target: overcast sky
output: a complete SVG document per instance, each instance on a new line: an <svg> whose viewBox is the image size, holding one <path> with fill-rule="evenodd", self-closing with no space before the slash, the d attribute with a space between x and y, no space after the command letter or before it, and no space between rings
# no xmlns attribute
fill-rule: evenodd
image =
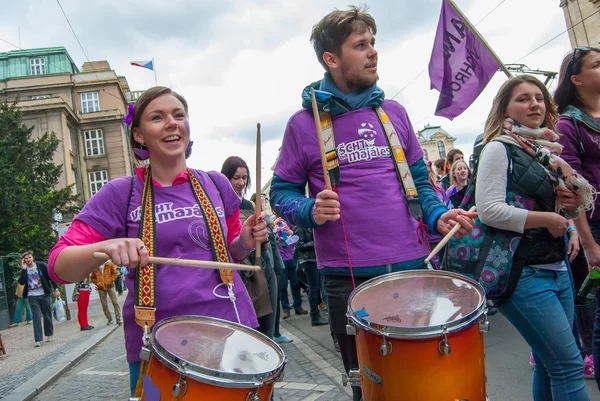
<svg viewBox="0 0 600 401"><path fill-rule="evenodd" d="M310 29L322 16L336 8L345 8L348 1L310 0L106 0L98 2L83 2L79 0L61 0L62 5L90 60L107 60L117 74L126 76L132 90L142 90L155 84L152 71L129 65L129 61L155 59L159 85L169 86L183 95L189 101L191 134L195 144L189 163L192 167L219 171L224 158L237 154L247 161L254 177L256 122L262 123L263 147L263 185L270 176L287 120L301 105L301 91L309 83L322 78L323 71L309 42ZM566 32L528 57L521 58L567 29L559 0L454 0L475 25L498 5L503 3L477 26L479 30L504 63L523 63L532 69L558 71L561 60L570 47ZM427 68L442 0L375 0L367 3L378 24L377 47L379 54L379 84L389 99ZM8 1L0 0L4 22L0 26L0 38L26 49L64 45L79 68L86 59L55 0ZM474 138L481 132L494 95L507 77L499 71L482 94L469 109L453 121L433 116L439 92L430 90L429 76L426 71L394 98L407 108L415 130L422 129L425 124L439 125L458 139L455 144L470 155ZM0 51L16 50L12 46L0 40Z"/></svg>

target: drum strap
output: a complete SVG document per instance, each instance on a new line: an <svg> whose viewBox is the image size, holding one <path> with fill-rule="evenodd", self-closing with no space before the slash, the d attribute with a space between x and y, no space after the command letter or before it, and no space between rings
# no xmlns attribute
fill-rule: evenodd
<svg viewBox="0 0 600 401"><path fill-rule="evenodd" d="M223 229L215 208L205 191L200 182L190 169L188 169L188 178L208 229L210 242L214 261L230 263ZM156 309L155 298L155 284L156 268L153 263L143 268L136 269L135 282L135 303L134 307L136 323L144 329L145 334L149 333L150 329L155 322L155 313ZM142 206L142 223L140 227L139 236L147 249L151 257L155 254L155 242L156 238L154 198L154 192L150 166L145 170ZM233 271L228 269L220 269L220 278L229 289L233 286Z"/></svg>
<svg viewBox="0 0 600 401"><path fill-rule="evenodd" d="M409 168L402 145L396 132L388 116L380 106L374 109L382 127L386 134L387 143L395 162L395 168L399 181L401 187L411 213L416 220L420 221L422 217L422 212L416 187ZM331 182L334 187L339 186L340 180L340 171L339 162L333 129L331 114L328 112L321 112L319 116L327 162L327 167Z"/></svg>

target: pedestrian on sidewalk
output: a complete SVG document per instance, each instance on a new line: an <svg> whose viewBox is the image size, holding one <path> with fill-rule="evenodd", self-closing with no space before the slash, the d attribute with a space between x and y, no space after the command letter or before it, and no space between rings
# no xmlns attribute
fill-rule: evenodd
<svg viewBox="0 0 600 401"><path fill-rule="evenodd" d="M317 268L312 229L297 227L295 233L298 237L298 241L295 245L294 252L294 259L297 260L298 265L305 273L308 285L308 293L311 322L312 326L328 325L328 320L322 317L319 310L321 274Z"/></svg>
<svg viewBox="0 0 600 401"><path fill-rule="evenodd" d="M15 294L17 298L15 308L15 312L13 318L13 323L8 327L17 327L20 322L22 321L23 307L25 307L26 313L26 324L31 324L32 320L32 313L29 301L28 299L23 298L24 285L19 284L18 280L14 280L12 285L15 289Z"/></svg>
<svg viewBox="0 0 600 401"><path fill-rule="evenodd" d="M94 329L94 326L89 325L88 318L88 309L91 290L91 287L87 278L75 284L72 299L77 302L78 308L78 320L80 327L80 331L86 331Z"/></svg>
<svg viewBox="0 0 600 401"><path fill-rule="evenodd" d="M104 313L107 319L107 325L113 324L114 322L107 304L107 296L109 297L113 306L117 323L120 327L122 323L121 318L121 310L119 305L115 288L115 281L118 274L115 264L111 261L107 261L102 265L94 270L90 276L92 283L96 285Z"/></svg>
<svg viewBox="0 0 600 401"><path fill-rule="evenodd" d="M54 296L59 297L58 285L50 279L47 265L42 262L34 262L32 251L26 251L21 255L22 259L22 268L18 283L24 286L23 291L23 298L28 300L32 309L35 347L42 346L43 336L44 334L48 342L53 341L53 332L52 309L50 295L54 290ZM42 332L42 318L43 320L43 334Z"/></svg>
<svg viewBox="0 0 600 401"><path fill-rule="evenodd" d="M126 284L126 280L127 274L128 272L126 267L121 265L120 270L122 277L123 291L127 291L128 289Z"/></svg>

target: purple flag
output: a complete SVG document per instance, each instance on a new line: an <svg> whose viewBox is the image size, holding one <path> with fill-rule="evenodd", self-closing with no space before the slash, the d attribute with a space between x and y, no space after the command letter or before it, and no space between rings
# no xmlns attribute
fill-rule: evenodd
<svg viewBox="0 0 600 401"><path fill-rule="evenodd" d="M441 12L429 66L429 74L431 82L431 88L437 89L440 93L435 115L445 117L451 120L458 116L471 105L483 90L500 66L486 45L482 43L461 15L455 10L451 1L443 0Z"/></svg>

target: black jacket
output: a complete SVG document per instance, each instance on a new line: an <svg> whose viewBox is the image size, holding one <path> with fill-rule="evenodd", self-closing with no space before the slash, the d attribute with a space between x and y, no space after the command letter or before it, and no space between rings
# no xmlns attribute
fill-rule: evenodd
<svg viewBox="0 0 600 401"><path fill-rule="evenodd" d="M59 286L49 278L48 269L46 264L42 262L34 262L40 275L42 285L44 292L44 296L49 296L54 290L58 289ZM18 281L20 285L24 285L23 297L24 299L28 298L28 280L27 269L22 269L21 274Z"/></svg>

